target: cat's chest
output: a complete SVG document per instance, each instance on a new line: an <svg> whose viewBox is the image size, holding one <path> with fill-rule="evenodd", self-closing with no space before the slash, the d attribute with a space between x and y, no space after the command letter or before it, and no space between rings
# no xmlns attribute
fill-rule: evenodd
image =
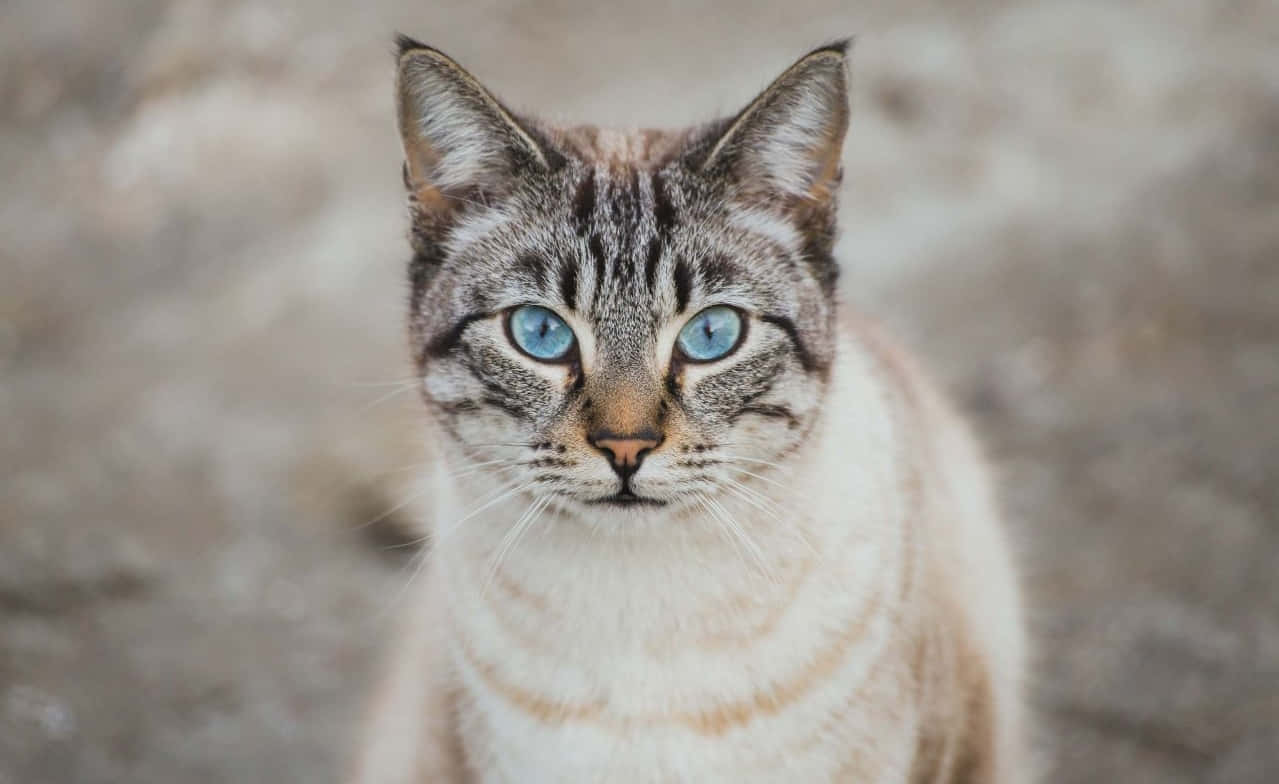
<svg viewBox="0 0 1279 784"><path fill-rule="evenodd" d="M464 695L464 721L473 758L489 760L485 781L602 781L637 782L829 780L846 761L844 749L863 747L884 729L883 709L864 685L871 675L890 683L898 676L882 654L891 637L891 619L873 581L876 549L848 547L838 570L812 557L778 562L767 588L680 599L678 589L637 603L601 593L582 603L559 601L504 573L493 577L483 598L473 592L454 606L453 659Z"/></svg>
<svg viewBox="0 0 1279 784"><path fill-rule="evenodd" d="M644 683L619 683L597 700L566 700L531 684L495 682L491 672L479 673L471 662L462 663L467 696L463 716L469 758L482 761L479 782L615 782L626 783L828 781L904 781L916 718L905 687L907 679L879 650L849 650L846 658L828 671L799 675L816 680L782 682L771 688L767 677L738 696L682 693L678 685L654 679ZM876 685L868 692L866 679L874 677Z"/></svg>

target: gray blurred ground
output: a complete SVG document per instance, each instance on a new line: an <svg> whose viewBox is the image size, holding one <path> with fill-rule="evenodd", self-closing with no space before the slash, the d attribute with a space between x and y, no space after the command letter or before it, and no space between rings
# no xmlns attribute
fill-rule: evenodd
<svg viewBox="0 0 1279 784"><path fill-rule="evenodd" d="M380 2L365 4L124 1L68 3L8 0L0 19L0 784L336 781L409 564L381 524L360 527L409 493L418 417L401 337L405 227L390 107L390 32L398 28L448 49L515 104L565 120L674 125L733 110L806 47L853 32L855 122L846 154L844 294L916 344L973 415L997 462L1024 568L1038 653L1033 689L1044 766L1052 783L1279 781L1279 7L1272 2L1047 2L685 3L602 11L592 3Z"/></svg>

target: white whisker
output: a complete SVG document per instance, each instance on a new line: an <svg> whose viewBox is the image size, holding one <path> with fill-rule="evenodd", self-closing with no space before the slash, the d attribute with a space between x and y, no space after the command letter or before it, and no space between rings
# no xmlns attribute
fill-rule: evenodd
<svg viewBox="0 0 1279 784"><path fill-rule="evenodd" d="M802 524L802 517L796 514L792 519L787 519L781 515L785 510L771 498L766 495L730 478L726 480L725 489L734 493L745 502L759 509L778 522L785 524L783 530L796 536L812 554L820 558L820 552L805 533Z"/></svg>
<svg viewBox="0 0 1279 784"><path fill-rule="evenodd" d="M720 521L724 527L749 553L760 573L771 583L775 583L774 577L768 568L762 551L754 541L723 505L711 497L703 495L701 497L707 508L716 519Z"/></svg>
<svg viewBox="0 0 1279 784"><path fill-rule="evenodd" d="M509 485L498 491L497 495L484 502L451 525L448 530L443 532L436 538L437 542L446 538L459 529L461 525L482 511L502 501L531 486L533 484L516 482L513 487ZM387 603L382 611L382 615L390 611L395 605L399 603L423 570L430 551L436 548L422 549L416 556L417 561L413 571L397 592ZM415 542L419 543L430 539L430 535L420 538Z"/></svg>
<svg viewBox="0 0 1279 784"><path fill-rule="evenodd" d="M372 382L349 382L346 386L364 388L381 388L407 386L416 386L421 380L418 376L401 378L386 381Z"/></svg>
<svg viewBox="0 0 1279 784"><path fill-rule="evenodd" d="M758 474L738 466L729 465L728 468L739 473L762 481L767 482L791 493L795 492L793 488L783 483L769 477Z"/></svg>
<svg viewBox="0 0 1279 784"><path fill-rule="evenodd" d="M738 455L723 454L714 456L733 462L749 462L764 465L775 469L784 473L791 473L791 468L774 462L761 459L742 456Z"/></svg>
<svg viewBox="0 0 1279 784"><path fill-rule="evenodd" d="M361 407L354 413L358 414L363 414L392 399L405 392L415 388L416 384L407 384L400 387L393 389Z"/></svg>
<svg viewBox="0 0 1279 784"><path fill-rule="evenodd" d="M500 545L491 565L481 590L481 596L486 596L492 582L506 557L514 548L525 532L531 527L551 501L550 496L543 496L533 501L523 515L513 524Z"/></svg>
<svg viewBox="0 0 1279 784"><path fill-rule="evenodd" d="M734 494L746 503L767 515L775 521L785 523L786 519L782 516L780 508L768 498L759 494L737 481L729 478L724 481L723 487Z"/></svg>
<svg viewBox="0 0 1279 784"><path fill-rule="evenodd" d="M443 541L449 538L459 530L461 526L481 512L533 486L533 482L516 480L505 485L499 490L497 495L491 498L455 522L446 530L442 530L437 538L438 541Z"/></svg>

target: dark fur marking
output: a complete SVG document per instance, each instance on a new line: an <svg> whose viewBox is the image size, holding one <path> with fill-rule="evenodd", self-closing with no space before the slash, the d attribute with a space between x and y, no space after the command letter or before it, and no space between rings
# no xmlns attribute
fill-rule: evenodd
<svg viewBox="0 0 1279 784"><path fill-rule="evenodd" d="M721 255L715 254L700 260L698 267L699 275L704 287L709 290L718 290L728 286L739 277L740 271L731 261Z"/></svg>
<svg viewBox="0 0 1279 784"><path fill-rule="evenodd" d="M647 289L650 293L655 291L656 283L657 270L660 259L662 247L661 240L657 237L653 237L650 241L648 246L645 270L645 280Z"/></svg>
<svg viewBox="0 0 1279 784"><path fill-rule="evenodd" d="M458 345L465 330L473 322L490 317L494 314L487 312L475 312L467 315L462 318L442 334L438 335L427 343L424 350L423 360L442 357L447 354Z"/></svg>
<svg viewBox="0 0 1279 784"><path fill-rule="evenodd" d="M482 402L489 406L500 410L517 419L524 419L527 415L524 410L495 395L487 395L482 398Z"/></svg>
<svg viewBox="0 0 1279 784"><path fill-rule="evenodd" d="M446 414L455 416L464 413L471 413L480 410L481 406L477 401L471 400L462 400L450 402L437 402L436 404L439 409Z"/></svg>
<svg viewBox="0 0 1279 784"><path fill-rule="evenodd" d="M701 459L689 459L678 461L677 465L684 467L697 468L704 468L709 466L722 464L725 461L711 458L703 458Z"/></svg>
<svg viewBox="0 0 1279 784"><path fill-rule="evenodd" d="M652 179L654 202L654 217L659 235L663 237L671 232L676 223L676 211L667 194L664 179L660 173L654 172Z"/></svg>
<svg viewBox="0 0 1279 784"><path fill-rule="evenodd" d="M666 379L666 389L671 400L674 400L682 409L684 406L680 383L679 379L673 374L669 374Z"/></svg>
<svg viewBox="0 0 1279 784"><path fill-rule="evenodd" d="M768 377L764 378L760 386L754 390L740 401L739 406L743 408L753 403L760 398L772 391L778 374L781 368L779 362L777 368L773 370Z"/></svg>
<svg viewBox="0 0 1279 784"><path fill-rule="evenodd" d="M596 192L595 173L591 170L579 185L575 198L574 211L574 218L578 236L584 236L588 230L596 206Z"/></svg>
<svg viewBox="0 0 1279 784"><path fill-rule="evenodd" d="M420 311L421 305L431 280L442 265L443 259L436 246L431 245L433 252L429 253L417 251L410 260L408 269L410 282L410 317L414 319Z"/></svg>
<svg viewBox="0 0 1279 784"><path fill-rule="evenodd" d="M673 273L675 288L677 312L682 313L686 309L691 295L692 283L692 277L684 258L680 257L676 261Z"/></svg>
<svg viewBox="0 0 1279 784"><path fill-rule="evenodd" d="M797 416L787 407L782 405L762 404L753 404L741 408L731 417L731 421L736 421L740 416L752 414L767 418L776 418L785 419L789 427L793 429L799 426L800 422Z"/></svg>
<svg viewBox="0 0 1279 784"><path fill-rule="evenodd" d="M775 326L783 331L792 343L793 349L801 366L805 372L810 373L818 369L816 360L807 347L799 333L794 321L785 316L765 314L759 317L761 321Z"/></svg>
<svg viewBox="0 0 1279 784"><path fill-rule="evenodd" d="M547 276L548 272L546 261L538 255L526 252L515 261L514 269L527 273L536 283L540 287L544 289L547 285Z"/></svg>
<svg viewBox="0 0 1279 784"><path fill-rule="evenodd" d="M803 251L803 257L813 275L817 280L824 294L828 298L833 296L837 286L839 274L839 266L832 256L830 249L831 237L808 234Z"/></svg>
<svg viewBox="0 0 1279 784"><path fill-rule="evenodd" d="M595 302L599 300L601 296L605 279L606 267L606 259L602 239L599 234L592 234L589 243L589 249L595 264L596 277Z"/></svg>
<svg viewBox="0 0 1279 784"><path fill-rule="evenodd" d="M637 213L641 202L641 193L639 179L639 171L635 168L631 168L629 178L630 200Z"/></svg>
<svg viewBox="0 0 1279 784"><path fill-rule="evenodd" d="M569 263L564 266L562 271L559 285L561 298L562 298L566 307L570 310L575 310L576 308L578 290L578 275L577 264Z"/></svg>
<svg viewBox="0 0 1279 784"><path fill-rule="evenodd" d="M569 460L553 457L543 457L532 460L525 464L530 467L570 467L576 465L576 461Z"/></svg>

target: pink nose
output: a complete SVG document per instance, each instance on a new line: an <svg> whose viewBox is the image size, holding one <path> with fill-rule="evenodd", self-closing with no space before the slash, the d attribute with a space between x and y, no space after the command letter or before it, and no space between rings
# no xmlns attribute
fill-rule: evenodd
<svg viewBox="0 0 1279 784"><path fill-rule="evenodd" d="M633 436L616 436L612 434L600 434L605 437L592 438L591 443L600 450L606 452L616 471L632 474L639 466L646 454L660 444L659 439L648 432Z"/></svg>

